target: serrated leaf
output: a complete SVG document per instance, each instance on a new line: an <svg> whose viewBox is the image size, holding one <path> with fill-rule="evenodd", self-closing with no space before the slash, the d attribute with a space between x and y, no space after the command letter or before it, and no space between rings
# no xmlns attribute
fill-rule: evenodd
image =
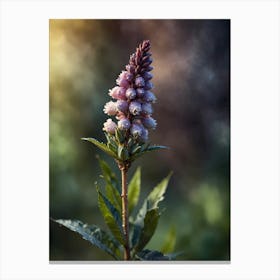
<svg viewBox="0 0 280 280"><path fill-rule="evenodd" d="M83 238L84 239L88 241L100 249L106 252L110 255L115 259L118 260L119 258L119 244L113 237L109 236L106 232L102 230L98 227L94 225L90 225L84 224L81 221L77 220L66 220L61 219L57 220L52 220L59 224L64 226L69 229L75 232L80 234Z"/></svg>
<svg viewBox="0 0 280 280"><path fill-rule="evenodd" d="M162 246L161 251L162 252L165 254L167 253L171 253L174 249L176 241L176 232L174 227L172 227L169 231Z"/></svg>
<svg viewBox="0 0 280 280"><path fill-rule="evenodd" d="M162 253L158 251L154 251L146 249L142 251L138 253L137 253L136 257L137 259L145 261L146 259L147 261L152 260L157 261L170 260L170 258Z"/></svg>
<svg viewBox="0 0 280 280"><path fill-rule="evenodd" d="M141 184L141 169L142 168L138 167L131 180L128 186L128 205L129 213L133 213L132 212L134 208L137 204L139 199Z"/></svg>
<svg viewBox="0 0 280 280"><path fill-rule="evenodd" d="M81 138L82 140L87 141L93 144L106 153L111 156L115 158L117 158L117 155L104 143L100 142L97 140L93 138Z"/></svg>
<svg viewBox="0 0 280 280"><path fill-rule="evenodd" d="M159 214L158 208L157 208L147 211L147 212L144 219L144 225L141 231L139 239L135 248L136 253L137 252L140 251L145 247L152 237L156 229L160 215Z"/></svg>
<svg viewBox="0 0 280 280"><path fill-rule="evenodd" d="M124 244L124 237L122 228L122 224L121 217L119 212L105 196L98 190L97 189L98 195L98 205L107 225L114 236L121 244Z"/></svg>

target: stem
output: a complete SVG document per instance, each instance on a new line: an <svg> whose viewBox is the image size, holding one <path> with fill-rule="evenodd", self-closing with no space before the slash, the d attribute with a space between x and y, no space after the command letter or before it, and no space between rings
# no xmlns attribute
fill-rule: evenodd
<svg viewBox="0 0 280 280"><path fill-rule="evenodd" d="M128 208L127 189L127 169L124 165L121 169L120 167L122 178L122 195L121 193L122 201L122 225L125 239L124 252L124 260L130 260L130 254L129 237L129 233L128 214Z"/></svg>

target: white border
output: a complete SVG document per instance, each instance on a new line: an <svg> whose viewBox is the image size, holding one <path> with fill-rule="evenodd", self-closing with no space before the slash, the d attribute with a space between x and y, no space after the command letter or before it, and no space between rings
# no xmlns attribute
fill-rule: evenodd
<svg viewBox="0 0 280 280"><path fill-rule="evenodd" d="M279 141L279 1L271 1L117 1L7 1L1 1L1 194L0 279L26 279L30 280L51 279L162 279L280 279L279 262ZM127 265L104 264L84 265L80 264L54 265L48 263L48 18L143 18L230 18L232 31L231 120L231 157L232 179L231 190L232 206L231 215L232 245L231 264Z"/></svg>

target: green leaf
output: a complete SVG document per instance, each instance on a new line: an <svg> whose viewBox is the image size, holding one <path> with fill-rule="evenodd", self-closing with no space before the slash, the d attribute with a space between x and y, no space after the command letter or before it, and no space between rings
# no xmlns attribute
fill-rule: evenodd
<svg viewBox="0 0 280 280"><path fill-rule="evenodd" d="M156 229L158 223L159 217L160 217L158 208L154 208L156 209L152 209L147 212L144 219L144 225L141 231L139 239L137 244L135 248L135 251L138 252L142 250L145 247L152 237Z"/></svg>
<svg viewBox="0 0 280 280"><path fill-rule="evenodd" d="M137 204L139 199L141 184L141 169L142 168L138 167L128 186L128 205L129 213L133 213L132 212L134 208Z"/></svg>
<svg viewBox="0 0 280 280"><path fill-rule="evenodd" d="M122 228L122 224L121 217L119 212L105 196L97 189L98 195L98 205L107 225L112 233L118 241L122 244L124 244L124 237Z"/></svg>
<svg viewBox="0 0 280 280"><path fill-rule="evenodd" d="M139 210L135 220L134 223L134 229L132 239L132 246L138 250L138 243L141 242L141 233L145 225L144 220L146 217L146 213L154 209L158 209L158 203L164 199L164 194L165 192L172 173L170 173L167 177L162 180L151 192L145 200L142 206Z"/></svg>
<svg viewBox="0 0 280 280"><path fill-rule="evenodd" d="M167 177L162 180L151 192L148 196L146 200L147 200L147 209L152 209L157 207L159 202L163 200L164 199L164 195L170 179L170 178L172 174L171 172Z"/></svg>
<svg viewBox="0 0 280 280"><path fill-rule="evenodd" d="M133 154L133 157L132 155L131 160L134 160L147 153L148 152L154 151L162 149L169 149L169 148L165 146L154 145L150 146L146 147L147 146L142 146L143 150L142 149Z"/></svg>
<svg viewBox="0 0 280 280"><path fill-rule="evenodd" d="M120 252L119 248L119 244L114 238L109 235L104 231L94 225L90 225L84 224L80 221L76 220L66 220L61 219L57 220L52 220L59 224L64 226L69 229L80 234L83 238L84 239L88 241L100 249L106 252L110 255L115 259L118 260Z"/></svg>
<svg viewBox="0 0 280 280"><path fill-rule="evenodd" d="M161 251L162 252L165 254L167 253L171 253L174 249L176 241L176 232L174 227L172 227L169 231L162 246Z"/></svg>
<svg viewBox="0 0 280 280"><path fill-rule="evenodd" d="M145 261L146 260L154 260L159 261L166 260L170 260L170 258L169 257L162 254L161 252L157 251L152 251L147 249L142 251L138 253L137 252L136 259L137 259Z"/></svg>
<svg viewBox="0 0 280 280"><path fill-rule="evenodd" d="M121 188L118 181L116 176L112 171L109 165L103 160L98 157L99 164L102 172L103 177L106 183L105 189L106 191L106 196L119 212L121 212Z"/></svg>
<svg viewBox="0 0 280 280"><path fill-rule="evenodd" d="M93 144L106 153L111 156L115 158L117 158L117 155L105 144L93 138L81 138L82 140L87 141Z"/></svg>

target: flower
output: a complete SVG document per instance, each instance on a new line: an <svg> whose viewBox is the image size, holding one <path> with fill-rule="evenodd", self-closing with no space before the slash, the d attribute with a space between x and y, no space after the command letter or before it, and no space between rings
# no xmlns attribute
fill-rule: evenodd
<svg viewBox="0 0 280 280"><path fill-rule="evenodd" d="M137 102L138 101L134 101L130 103L129 108L130 113L134 115L139 115L142 110L141 103Z"/></svg>
<svg viewBox="0 0 280 280"><path fill-rule="evenodd" d="M123 113L126 113L128 111L128 107L129 105L127 101L123 100L118 100L116 103L117 110Z"/></svg>
<svg viewBox="0 0 280 280"><path fill-rule="evenodd" d="M116 103L111 101L109 103L108 101L105 105L103 110L105 114L110 115L108 116L113 116L117 114L117 110Z"/></svg>
<svg viewBox="0 0 280 280"><path fill-rule="evenodd" d="M131 100L134 99L135 99L136 95L136 91L132 88L130 88L126 90L126 97Z"/></svg>
<svg viewBox="0 0 280 280"><path fill-rule="evenodd" d="M154 103L156 101L156 97L155 96L152 92L148 91L145 91L145 92L142 98L144 100L142 101Z"/></svg>
<svg viewBox="0 0 280 280"><path fill-rule="evenodd" d="M143 127L141 125L137 124L133 123L135 124L132 124L130 131L133 136L136 137L140 137L143 133Z"/></svg>
<svg viewBox="0 0 280 280"><path fill-rule="evenodd" d="M145 128L150 129L155 129L157 124L156 120L149 116L148 117L144 117L142 120L142 122Z"/></svg>
<svg viewBox="0 0 280 280"><path fill-rule="evenodd" d="M115 134L115 130L117 127L116 123L113 122L112 119L107 119L107 120L104 124L103 130L108 133L111 134Z"/></svg>
<svg viewBox="0 0 280 280"><path fill-rule="evenodd" d="M123 118L119 120L118 123L118 128L120 128L122 130L127 130L129 129L131 125L129 120L127 118Z"/></svg>
<svg viewBox="0 0 280 280"><path fill-rule="evenodd" d="M141 109L142 107L142 112L147 115L151 115L153 111L152 107L150 103L143 103Z"/></svg>
<svg viewBox="0 0 280 280"><path fill-rule="evenodd" d="M153 88L152 80L153 76L151 72L154 68L151 66L152 60L150 51L151 47L149 40L145 40L137 47L135 53L130 56L129 63L125 66L125 70L121 72L116 80L117 85L109 91L109 94L116 102L109 101L104 108L104 112L110 116L114 116L118 121L117 126L110 118L105 122L103 130L106 132L114 135L116 127L126 131L125 136L127 141L131 138L140 143L148 142L149 129L155 129L157 124L156 120L151 117L153 112L152 103L155 103L156 97L153 92L149 91Z"/></svg>

